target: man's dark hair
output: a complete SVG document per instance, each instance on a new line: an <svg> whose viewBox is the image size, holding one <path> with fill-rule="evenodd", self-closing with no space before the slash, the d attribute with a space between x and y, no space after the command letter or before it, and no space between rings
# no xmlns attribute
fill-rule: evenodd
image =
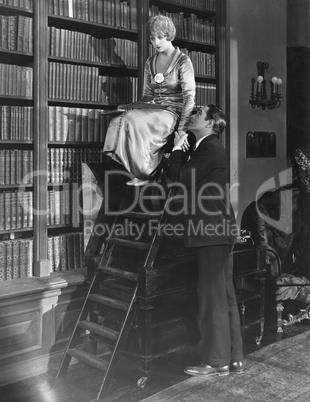
<svg viewBox="0 0 310 402"><path fill-rule="evenodd" d="M226 126L226 120L224 112L218 107L212 104L211 104L207 106L209 108L206 114L206 119L204 120L209 120L213 119L214 120L214 124L213 128L214 130L217 134L218 135L222 133Z"/></svg>

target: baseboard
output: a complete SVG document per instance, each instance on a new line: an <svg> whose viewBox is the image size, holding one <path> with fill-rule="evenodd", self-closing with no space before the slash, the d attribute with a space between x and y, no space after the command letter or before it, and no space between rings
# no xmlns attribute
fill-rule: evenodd
<svg viewBox="0 0 310 402"><path fill-rule="evenodd" d="M44 374L48 372L50 373L54 372L55 376L58 368L60 364L64 351L53 353L54 354L46 355L24 361L20 361L14 364L0 367L0 386L4 386L10 384L28 379L32 377ZM73 357L69 365L81 364L79 361L74 358Z"/></svg>

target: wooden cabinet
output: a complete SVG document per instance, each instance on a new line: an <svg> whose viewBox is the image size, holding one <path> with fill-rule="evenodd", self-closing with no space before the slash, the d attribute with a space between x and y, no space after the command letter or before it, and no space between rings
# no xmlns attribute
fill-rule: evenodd
<svg viewBox="0 0 310 402"><path fill-rule="evenodd" d="M11 383L54 369L58 366L64 348L69 339L86 294L85 272L81 270L74 270L69 273L49 276L44 278L25 278L10 282L1 282L0 287L1 292L0 301L0 344L1 378L0 385Z"/></svg>

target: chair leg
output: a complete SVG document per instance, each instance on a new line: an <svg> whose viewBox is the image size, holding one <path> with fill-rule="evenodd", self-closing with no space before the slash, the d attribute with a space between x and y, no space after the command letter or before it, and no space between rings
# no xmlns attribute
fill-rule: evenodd
<svg viewBox="0 0 310 402"><path fill-rule="evenodd" d="M246 305L245 305L244 301L242 301L241 306L241 313L240 317L241 325L241 329L243 337L245 336L245 329L246 325L245 318Z"/></svg>
<svg viewBox="0 0 310 402"><path fill-rule="evenodd" d="M266 278L262 276L259 279L259 290L260 298L259 296L260 304L260 314L259 312L260 331L259 335L256 339L256 343L259 347L264 333L265 319L265 292Z"/></svg>
<svg viewBox="0 0 310 402"><path fill-rule="evenodd" d="M283 303L277 303L276 309L277 311L277 333L282 333L283 331L283 327L282 329L283 324L282 315L284 308L282 304Z"/></svg>

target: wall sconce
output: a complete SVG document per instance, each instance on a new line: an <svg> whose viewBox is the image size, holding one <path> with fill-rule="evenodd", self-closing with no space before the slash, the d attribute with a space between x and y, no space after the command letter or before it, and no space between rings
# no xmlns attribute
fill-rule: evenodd
<svg viewBox="0 0 310 402"><path fill-rule="evenodd" d="M251 97L249 102L252 108L259 107L263 110L267 107L269 110L277 108L281 105L281 89L282 79L275 77L270 80L271 92L270 98L268 98L266 87L266 82L264 78L265 73L269 67L269 63L265 62L257 62L257 69L258 75L256 79L254 78L251 79L252 86L251 91ZM256 84L256 94L255 91L255 82Z"/></svg>

